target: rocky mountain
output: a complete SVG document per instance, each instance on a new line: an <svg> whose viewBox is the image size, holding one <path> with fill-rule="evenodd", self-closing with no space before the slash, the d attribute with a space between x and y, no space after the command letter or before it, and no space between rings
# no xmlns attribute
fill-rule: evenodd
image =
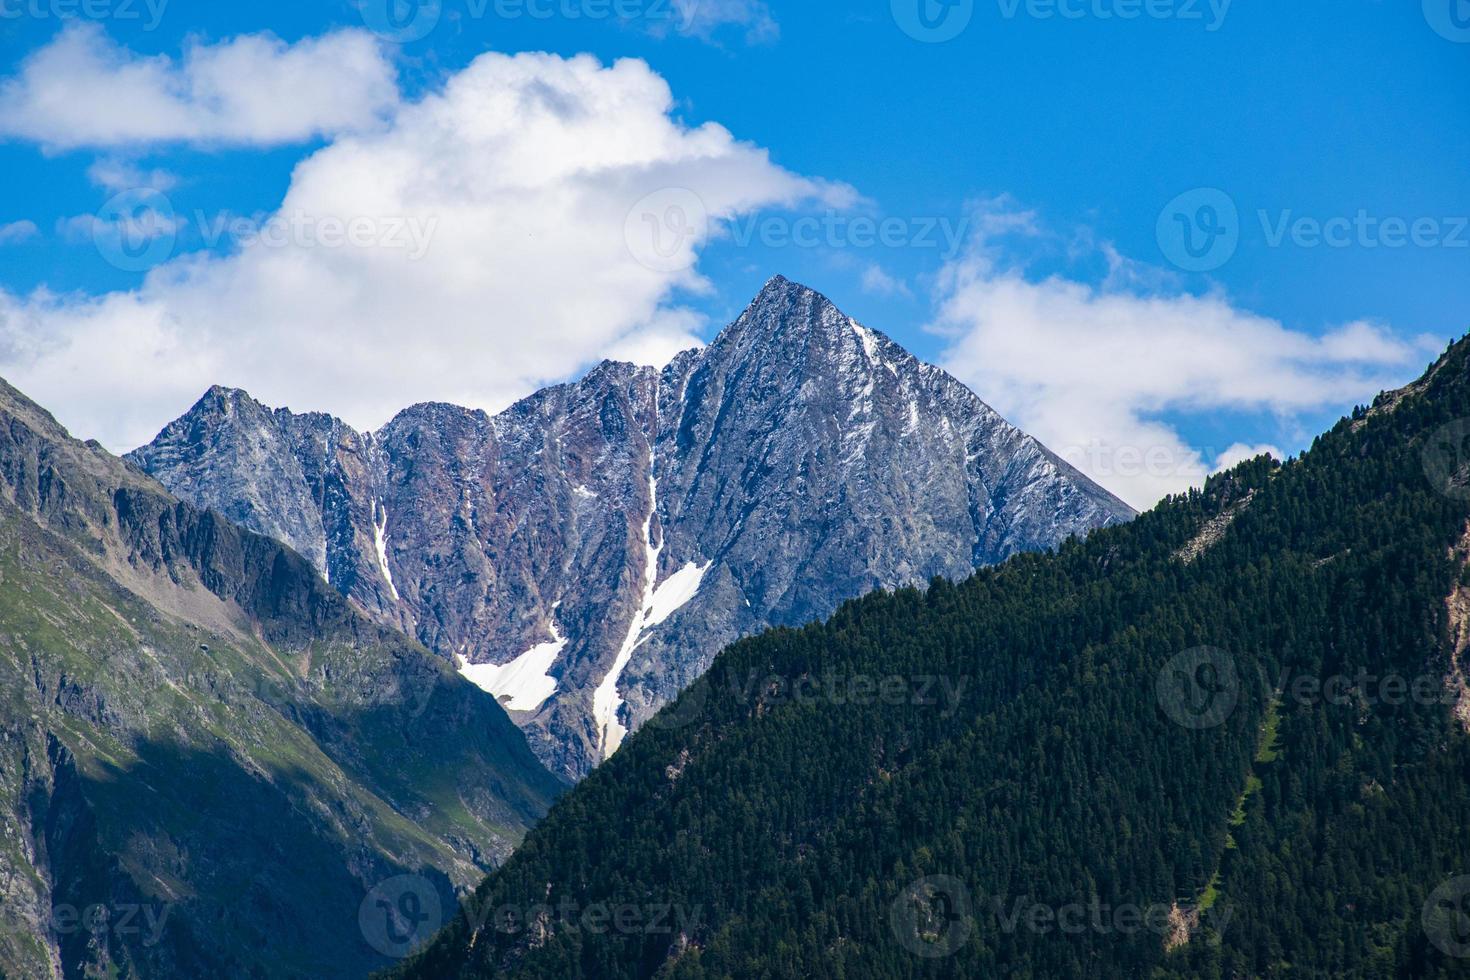
<svg viewBox="0 0 1470 980"><path fill-rule="evenodd" d="M416 641L362 614L289 548L174 498L152 479L94 444L76 443L46 412L0 381L0 976L29 980L56 977L360 977L402 953L415 928L398 907L378 907L380 883L412 875L419 904L452 907L457 894L502 861L565 786L540 764L498 704Z"/></svg>
<svg viewBox="0 0 1470 980"><path fill-rule="evenodd" d="M851 319L818 293L779 277L708 347L681 354L662 371L608 362L576 383L545 389L496 416L438 403L414 406L374 433L358 433L331 417L267 409L242 392L217 388L130 459L178 495L291 545L367 613L409 631L503 701L542 759L556 772L580 778L705 669L722 646L769 626L807 623L866 591L951 576L1132 518L1132 511L1005 420L956 380Z"/></svg>
<svg viewBox="0 0 1470 980"><path fill-rule="evenodd" d="M770 631L734 644L661 715L560 801L429 947L391 975L398 980L683 980L762 978L1197 980L1201 978L1463 978L1470 974L1470 663L1470 339L1457 344L1421 382L1355 412L1292 461L1251 460L1137 518L1046 554L1023 554L960 582L871 594L846 604L826 624Z"/></svg>

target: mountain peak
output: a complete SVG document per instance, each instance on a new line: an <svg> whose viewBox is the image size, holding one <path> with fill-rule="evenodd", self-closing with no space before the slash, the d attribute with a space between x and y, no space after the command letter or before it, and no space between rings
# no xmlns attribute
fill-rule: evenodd
<svg viewBox="0 0 1470 980"><path fill-rule="evenodd" d="M766 283L750 305L747 311L768 308L779 310L788 310L794 308L818 308L824 305L831 306L831 301L816 290L778 274L774 276Z"/></svg>
<svg viewBox="0 0 1470 980"><path fill-rule="evenodd" d="M811 288L777 274L767 282L739 318L725 328L711 346L733 343L740 349L778 344L790 345L794 341L810 338L823 332L823 327L829 334L836 321L846 318L827 297Z"/></svg>
<svg viewBox="0 0 1470 980"><path fill-rule="evenodd" d="M196 404L219 403L233 405L243 402L260 404L244 389L215 384L208 389Z"/></svg>
<svg viewBox="0 0 1470 980"><path fill-rule="evenodd" d="M520 665L485 682L498 697L529 663L541 699L523 698L518 718L553 771L577 778L602 759L609 732L633 730L698 674L722 645L770 626L803 624L870 590L960 576L1021 551L1042 550L1132 516L1128 509L1005 421L958 381L923 364L892 340L856 323L819 292L776 275L710 346L684 354L662 371L606 360L581 379L532 394L491 419L447 405L417 406L380 431L371 450L300 427L287 413L250 409L244 395L215 392L225 405L173 429L133 458L167 487L298 548L362 607L410 628L430 648L482 671Z"/></svg>

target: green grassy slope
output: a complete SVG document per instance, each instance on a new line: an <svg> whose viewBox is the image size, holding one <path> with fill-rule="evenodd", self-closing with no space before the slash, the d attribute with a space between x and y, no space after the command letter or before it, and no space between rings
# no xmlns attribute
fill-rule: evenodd
<svg viewBox="0 0 1470 980"><path fill-rule="evenodd" d="M563 787L541 767L499 706L418 645L361 617L290 550L174 501L150 480L95 447L79 445L22 395L0 384L0 910L0 971L19 977L361 977L399 952L373 924L375 885L405 874L431 900L452 906L455 892L498 864Z"/></svg>

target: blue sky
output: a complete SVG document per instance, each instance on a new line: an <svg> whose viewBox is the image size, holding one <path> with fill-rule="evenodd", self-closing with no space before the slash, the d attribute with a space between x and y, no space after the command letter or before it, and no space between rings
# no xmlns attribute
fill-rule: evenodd
<svg viewBox="0 0 1470 980"><path fill-rule="evenodd" d="M747 0L444 0L396 9L413 38L384 38L376 1L219 4L188 0L0 0L0 371L49 404L73 429L122 449L184 408L208 373L296 407L338 411L362 426L382 424L391 407L430 396L497 406L538 384L573 375L602 354L647 355L712 335L776 272L821 288L849 313L956 372L996 406L1138 504L1249 448L1300 451L1315 432L1384 384L1406 381L1470 321L1470 5L1463 0L1030 0L882 0L848 4ZM692 189L710 224L669 267L638 281L579 239L607 232L579 216L611 211L583 181L631 194L629 171L582 166L568 189L544 187L548 253L522 265L516 239L459 223L495 223L499 197L396 186L453 160L451 185L484 163L502 192L509 158L566 152L553 128L588 108L615 117L632 101L676 130L664 156L633 153L658 219L670 217L666 188ZM421 260L400 283L464 300L416 312L409 301L352 306L353 276L384 282L381 262L316 256L288 265L283 249L245 277L224 266L254 246L208 233L220 216L270 217L288 200L336 200L354 216L438 218ZM175 222L151 272L108 262L109 200L138 188L163 196ZM473 84L518 88L524 109L502 132L404 164L404 155L473 129L494 102L466 94L454 122L430 137L405 109ZM191 75L188 56L267 33L279 41ZM159 97L147 127L105 100L130 84ZM574 133L578 152L624 154L616 127ZM559 55L555 61L468 72L486 52ZM672 103L605 66L641 58ZM391 206L373 198L373 168L401 165ZM396 348L405 332L464 356L439 360ZM348 346L383 352L313 374L312 363ZM562 59L590 53L602 69L570 83ZM1177 461L1145 472L1116 460L1119 450ZM291 51L321 38L361 38L296 61ZM533 212L506 220L526 243L539 243ZM287 318L303 346L273 363ZM731 133L733 145L702 150L707 123ZM229 90L267 87L274 97L240 104ZM607 293L556 288L572 281L618 284ZM888 244L865 241L886 220ZM260 297L285 281L278 307Z"/></svg>

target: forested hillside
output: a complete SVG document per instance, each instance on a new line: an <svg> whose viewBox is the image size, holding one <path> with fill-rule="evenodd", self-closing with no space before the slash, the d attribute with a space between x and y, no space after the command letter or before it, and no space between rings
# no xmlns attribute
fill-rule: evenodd
<svg viewBox="0 0 1470 980"><path fill-rule="evenodd" d="M561 802L437 940L397 977L712 978L1470 976L1470 921L1460 911L1470 865L1470 741L1457 718L1467 595L1465 416L1470 416L1470 344L1461 341L1420 383L1344 420L1296 461L1255 460L1123 526L970 577L850 602L827 624L771 631L725 650L711 671Z"/></svg>

